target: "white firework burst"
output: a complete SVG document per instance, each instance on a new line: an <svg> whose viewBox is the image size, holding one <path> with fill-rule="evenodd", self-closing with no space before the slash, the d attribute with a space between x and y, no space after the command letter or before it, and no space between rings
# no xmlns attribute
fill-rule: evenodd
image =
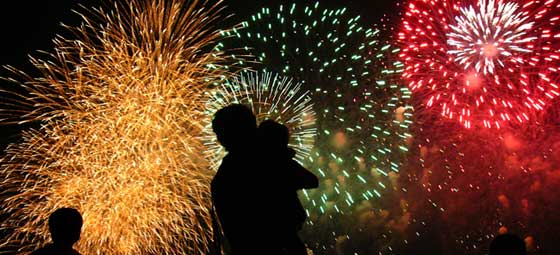
<svg viewBox="0 0 560 255"><path fill-rule="evenodd" d="M517 3L491 0L481 0L476 6L462 7L460 10L461 15L455 17L455 24L449 26L450 31L446 34L448 38L447 43L450 47L448 53L454 57L456 62L463 66L466 70L473 67L477 72L481 72L485 74L493 74L496 68L502 68L506 66L506 61L523 61L522 59L510 58L513 56L512 52L530 53L532 49L525 47L527 43L534 41L538 37L528 37L527 33L533 26L535 22L530 22L530 15L520 11L520 7Z"/></svg>

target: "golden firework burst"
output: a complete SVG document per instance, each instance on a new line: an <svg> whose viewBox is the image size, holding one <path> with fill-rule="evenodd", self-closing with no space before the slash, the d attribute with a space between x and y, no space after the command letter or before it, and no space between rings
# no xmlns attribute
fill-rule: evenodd
<svg viewBox="0 0 560 255"><path fill-rule="evenodd" d="M212 27L222 9L221 3L211 4L195 1L189 3L179 0L133 0L117 2L109 11L96 9L82 13L83 25L69 28L74 34L73 39L55 38L55 52L44 58L31 59L41 76L31 77L11 67L18 78L9 78L26 92L11 95L19 106L14 109L7 100L3 110L3 122L36 122L41 126L22 133L22 142L9 145L0 167L2 212L7 216L1 227L10 231L1 244L2 248L26 253L50 241L46 221L51 212L61 207L75 207L83 214L84 224L77 248L83 254L205 254L210 237L209 184L212 174L202 153L204 146L199 138L203 132L205 89L226 75L220 65L226 58L212 47L220 36Z"/></svg>

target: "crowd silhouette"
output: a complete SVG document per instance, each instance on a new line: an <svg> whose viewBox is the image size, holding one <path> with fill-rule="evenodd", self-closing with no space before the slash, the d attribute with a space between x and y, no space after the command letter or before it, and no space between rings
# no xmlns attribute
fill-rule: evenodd
<svg viewBox="0 0 560 255"><path fill-rule="evenodd" d="M272 120L265 120L258 126L253 112L244 105L234 104L223 108L215 113L212 123L212 127L221 145L228 151L211 183L215 247L210 254L252 255L256 254L279 255L308 255L307 248L298 235L306 219L306 213L297 195L297 190L317 188L319 184L318 178L293 159L296 152L288 146L290 135L287 127ZM80 255L72 246L79 240L83 221L81 214L74 208L60 208L50 215L48 222L52 243L35 251L30 255ZM526 245L522 239L512 234L501 234L494 239L489 248L489 255L526 255Z"/></svg>

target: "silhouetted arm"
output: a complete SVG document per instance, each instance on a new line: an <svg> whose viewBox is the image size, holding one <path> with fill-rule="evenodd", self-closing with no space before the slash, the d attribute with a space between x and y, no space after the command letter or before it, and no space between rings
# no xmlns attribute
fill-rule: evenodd
<svg viewBox="0 0 560 255"><path fill-rule="evenodd" d="M319 181L317 177L311 172L305 168L295 160L290 160L289 167L291 171L293 171L294 175L294 179L293 181L295 189L308 189L317 188L319 185Z"/></svg>

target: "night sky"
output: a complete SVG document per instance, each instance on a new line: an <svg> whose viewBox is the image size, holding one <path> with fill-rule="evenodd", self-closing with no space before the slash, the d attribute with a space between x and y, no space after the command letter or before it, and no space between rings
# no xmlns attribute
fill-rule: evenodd
<svg viewBox="0 0 560 255"><path fill-rule="evenodd" d="M21 0L17 1L0 1L0 29L1 33L0 66L10 65L31 74L35 71L29 61L29 56L41 56L38 51L52 51L53 46L52 39L58 34L64 35L65 31L61 24L73 26L80 24L81 18L71 10L82 10L80 5L88 7L110 6L113 0L47 0L43 1L29 0ZM396 16L399 8L396 0L354 0L350 1L330 0L324 0L319 3L325 7L337 8L344 6L349 9L349 13L362 16L362 21L365 26L370 26L380 20L385 13L392 17ZM291 5L292 1L272 0L261 1L257 0L225 0L224 2L227 7L223 15L234 14L227 22L222 22L219 26L225 26L243 21L264 6L275 7L282 3ZM17 141L19 130L23 127L0 125L0 149L4 148L8 142ZM2 68L0 76L5 77L8 73ZM315 1L296 1L300 3L315 3Z"/></svg>

